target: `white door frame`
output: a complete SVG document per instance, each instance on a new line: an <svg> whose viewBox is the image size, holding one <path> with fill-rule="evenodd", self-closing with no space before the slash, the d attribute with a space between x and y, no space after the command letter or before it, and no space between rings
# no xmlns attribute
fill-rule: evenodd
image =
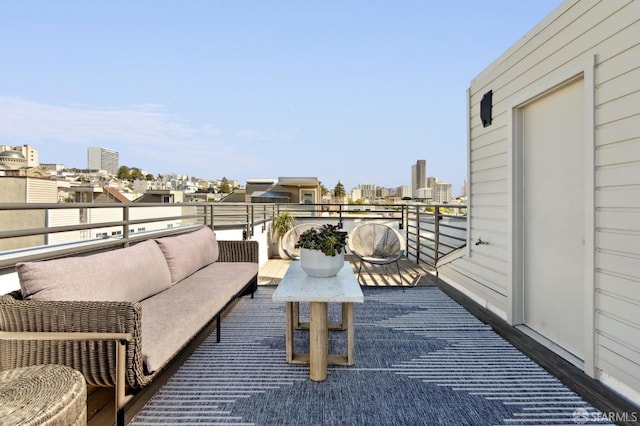
<svg viewBox="0 0 640 426"><path fill-rule="evenodd" d="M508 319L512 325L524 324L524 269L523 236L524 232L523 221L524 216L523 207L524 202L521 189L523 185L522 143L523 137L520 133L522 117L522 107L579 78L584 79L584 125L585 149L584 182L585 218L584 231L585 239L584 280L584 372L595 378L595 187L595 129L594 124L595 102L595 55L585 55L573 64L551 72L509 98L507 110L509 117L507 121L507 133L510 139L508 144L509 168L508 176L509 208L508 227L509 233L507 255L509 256L508 281L512 285L507 297Z"/></svg>

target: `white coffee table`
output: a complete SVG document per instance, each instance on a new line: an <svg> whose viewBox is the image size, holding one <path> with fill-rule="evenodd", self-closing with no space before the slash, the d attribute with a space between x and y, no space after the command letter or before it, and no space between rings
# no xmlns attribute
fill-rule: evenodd
<svg viewBox="0 0 640 426"><path fill-rule="evenodd" d="M285 302L286 326L286 359L288 363L310 364L310 379L314 381L322 381L326 380L328 364L345 365L354 365L354 336L353 303L364 303L364 295L348 261L335 277L323 278L310 277L301 269L299 261L292 261L288 270L272 296L272 300L278 302ZM328 329L342 329L347 331L347 354L328 354ZM309 330L310 346L308 354L294 354L293 339L294 328L306 328L308 326ZM328 302L335 302L342 303L342 324L328 324ZM308 325L300 323L298 306L299 302L309 302L310 316Z"/></svg>

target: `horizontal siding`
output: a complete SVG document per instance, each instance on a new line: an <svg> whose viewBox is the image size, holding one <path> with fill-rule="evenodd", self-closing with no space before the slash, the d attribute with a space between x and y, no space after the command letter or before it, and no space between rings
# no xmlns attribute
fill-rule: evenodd
<svg viewBox="0 0 640 426"><path fill-rule="evenodd" d="M601 165L596 168L596 186L598 190L614 187L620 187L634 185L636 186L640 184L640 162L628 155L627 158L622 162L615 164Z"/></svg>
<svg viewBox="0 0 640 426"><path fill-rule="evenodd" d="M478 206L474 206L473 212L471 214L471 218L488 218L493 218L502 219L506 225L507 215L508 217L508 211L506 206L484 206L480 205Z"/></svg>
<svg viewBox="0 0 640 426"><path fill-rule="evenodd" d="M504 236L506 238L508 234L505 225L504 221L493 218L484 218L474 217L474 226L473 230L480 236L484 233L488 233L496 235Z"/></svg>
<svg viewBox="0 0 640 426"><path fill-rule="evenodd" d="M609 375L633 389L640 389L640 375L637 369L637 364L620 354L625 352L620 350L621 346L618 345L616 341L600 338L606 344L601 346L598 352L601 370L605 371ZM608 349L613 347L613 350Z"/></svg>
<svg viewBox="0 0 640 426"><path fill-rule="evenodd" d="M605 167L613 165L626 165L635 166L640 156L640 138L635 139L619 141L618 142L598 147L596 151L596 164L599 168L600 176ZM622 185L640 185L640 176L634 181L633 177L627 177L622 183ZM599 186L613 186L615 183L602 182Z"/></svg>
<svg viewBox="0 0 640 426"><path fill-rule="evenodd" d="M640 263L640 256L636 254L632 254L618 250L610 252L599 248L596 258L596 268L606 271L613 272L630 277L636 277L640 278L640 272L638 266ZM640 310L638 312L640 315Z"/></svg>
<svg viewBox="0 0 640 426"><path fill-rule="evenodd" d="M637 137L638 126L640 126L640 115L635 115L596 125L596 138L598 146L621 142L622 141L634 139ZM629 111L620 111L625 114L629 114Z"/></svg>
<svg viewBox="0 0 640 426"><path fill-rule="evenodd" d="M57 183L54 181L42 179L27 179L27 198L26 202L33 203L57 203Z"/></svg>
<svg viewBox="0 0 640 426"><path fill-rule="evenodd" d="M615 78L608 80L609 76L608 73L615 71L609 68L602 70L600 63L596 69L596 78L599 82L602 79L608 79L604 81L597 87L596 103L601 107L615 100L629 95L629 88L638 87L638 81L640 81L640 68L636 68L622 73L618 69L618 74L615 74ZM633 49L633 55L640 55L640 47ZM625 58L629 57L631 55L624 54Z"/></svg>
<svg viewBox="0 0 640 426"><path fill-rule="evenodd" d="M617 273L599 270L596 275L596 279L598 283L598 293L607 294L631 301L636 305L640 305L640 278L631 276L623 276Z"/></svg>
<svg viewBox="0 0 640 426"><path fill-rule="evenodd" d="M615 294L601 291L597 293L596 302L596 309L604 314L599 318L599 330L611 336L619 335L621 341L627 342L627 346L632 347L640 351L640 319L637 315L640 304L638 301L631 299L625 299Z"/></svg>
<svg viewBox="0 0 640 426"><path fill-rule="evenodd" d="M501 180L496 180L481 182L474 183L472 187L470 192L472 197L480 197L484 195L494 195L499 194L502 198L496 203L500 205L506 206L505 201L507 197L507 182L506 178ZM471 174L472 178L475 177L477 172Z"/></svg>
<svg viewBox="0 0 640 426"><path fill-rule="evenodd" d="M596 149L595 154L596 251L595 255L596 277L596 367L640 393L640 268L640 142L640 37L640 5L635 2L616 14L615 32L599 44L595 76L595 109L594 113Z"/></svg>
<svg viewBox="0 0 640 426"><path fill-rule="evenodd" d="M622 119L631 119L633 124L633 114L637 114L637 110L636 106L640 104L640 90L623 96L599 106L596 109L596 121L600 127L605 123L610 123L618 121Z"/></svg>
<svg viewBox="0 0 640 426"><path fill-rule="evenodd" d="M610 206L614 208L640 208L640 198L638 194L640 190L640 185L621 185L617 187L598 188L596 195L596 205L603 206L603 205Z"/></svg>
<svg viewBox="0 0 640 426"><path fill-rule="evenodd" d="M64 226L80 224L80 209L53 209L48 211L48 226L51 227ZM48 243L52 245L92 239L94 238L94 230L79 230L60 233L49 234L48 239Z"/></svg>
<svg viewBox="0 0 640 426"><path fill-rule="evenodd" d="M123 220L123 209L119 207L115 208L104 208L88 209L87 213L88 215L88 223L95 223L108 222L119 221Z"/></svg>
<svg viewBox="0 0 640 426"><path fill-rule="evenodd" d="M640 211L633 209L625 209L613 208L599 207L599 210L596 214L596 222L599 229L611 230L612 229L636 233L640 232Z"/></svg>
<svg viewBox="0 0 640 426"><path fill-rule="evenodd" d="M485 145L474 148L471 154L471 161L476 162L480 161L484 159L507 154L506 149L506 145L504 141L500 140L501 141L494 141Z"/></svg>
<svg viewBox="0 0 640 426"><path fill-rule="evenodd" d="M640 233L631 233L626 231L610 229L606 230L601 229L598 233L598 249L603 251L625 253L632 256L638 256L640 252ZM640 266L637 270L637 274L640 278Z"/></svg>
<svg viewBox="0 0 640 426"><path fill-rule="evenodd" d="M554 88L548 82L560 83L569 70L581 69L587 58L595 57L594 80L595 194L595 295L595 367L605 372L640 394L640 140L640 0L577 0L564 3L471 82L469 93L469 176L469 233L472 241L480 237L490 244L468 247L469 255L454 261L439 269L440 274L506 312L512 309L506 306L513 283L509 282L511 224L512 206L510 182L511 159L510 108ZM479 117L481 98L489 90L493 90L493 124L483 128Z"/></svg>
<svg viewBox="0 0 640 426"><path fill-rule="evenodd" d="M461 286L472 294L478 303L486 307L496 306L500 311L505 312L502 307L506 306L505 301L506 295L503 289L495 284L501 277L493 271L485 270L478 274L478 268L476 263L470 262L470 258L462 258L442 266L438 270L440 276L446 280L450 280L455 283ZM502 316L502 313L496 312Z"/></svg>
<svg viewBox="0 0 640 426"><path fill-rule="evenodd" d="M79 219L80 215L80 209L56 209L52 210L49 210L48 219L48 225L51 227L63 226L68 225L75 225L80 223Z"/></svg>

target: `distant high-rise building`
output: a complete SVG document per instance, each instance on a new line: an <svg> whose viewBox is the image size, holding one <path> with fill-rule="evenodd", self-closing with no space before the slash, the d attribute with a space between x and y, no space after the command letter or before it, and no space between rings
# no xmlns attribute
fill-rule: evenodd
<svg viewBox="0 0 640 426"><path fill-rule="evenodd" d="M426 187L429 188L434 188L438 181L437 177L434 177L432 176L427 178Z"/></svg>
<svg viewBox="0 0 640 426"><path fill-rule="evenodd" d="M407 186L401 186L396 189L396 196L403 198L411 197L412 195L411 187Z"/></svg>
<svg viewBox="0 0 640 426"><path fill-rule="evenodd" d="M360 189L362 198L366 199L375 198L376 196L377 186L373 184L362 184L358 185L358 189Z"/></svg>
<svg viewBox="0 0 640 426"><path fill-rule="evenodd" d="M88 169L95 170L104 170L113 175L116 175L119 167L119 156L118 152L107 148L99 147L90 147L88 150Z"/></svg>
<svg viewBox="0 0 640 426"><path fill-rule="evenodd" d="M417 190L417 194L416 199L425 201L433 199L433 189L431 188L421 188Z"/></svg>
<svg viewBox="0 0 640 426"><path fill-rule="evenodd" d="M418 198L418 190L422 189L427 187L426 174L426 160L417 160L416 164L412 166L412 195L414 198Z"/></svg>
<svg viewBox="0 0 640 426"><path fill-rule="evenodd" d="M435 204L449 203L452 199L452 184L444 182L437 182L433 189L433 200Z"/></svg>

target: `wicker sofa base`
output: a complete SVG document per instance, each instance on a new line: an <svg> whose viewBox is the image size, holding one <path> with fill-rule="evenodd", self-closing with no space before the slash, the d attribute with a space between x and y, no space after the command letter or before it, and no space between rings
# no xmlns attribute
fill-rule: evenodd
<svg viewBox="0 0 640 426"><path fill-rule="evenodd" d="M0 371L40 364L63 364L80 371L90 386L114 387L117 424L124 424L124 408L133 395L149 385L165 369L165 365L149 373L144 362L141 336L143 311L141 302L99 302L23 300L20 290L0 297ZM196 334L183 335L185 348L205 330L215 324L218 342L220 338L221 314L239 297L253 294L257 288L258 243L254 241L217 241L220 250L218 262L245 262L255 264L255 274L219 304L220 308ZM192 296L191 302L208 304L207 300ZM166 365L183 352L179 350ZM213 279L210 273L207 279Z"/></svg>

